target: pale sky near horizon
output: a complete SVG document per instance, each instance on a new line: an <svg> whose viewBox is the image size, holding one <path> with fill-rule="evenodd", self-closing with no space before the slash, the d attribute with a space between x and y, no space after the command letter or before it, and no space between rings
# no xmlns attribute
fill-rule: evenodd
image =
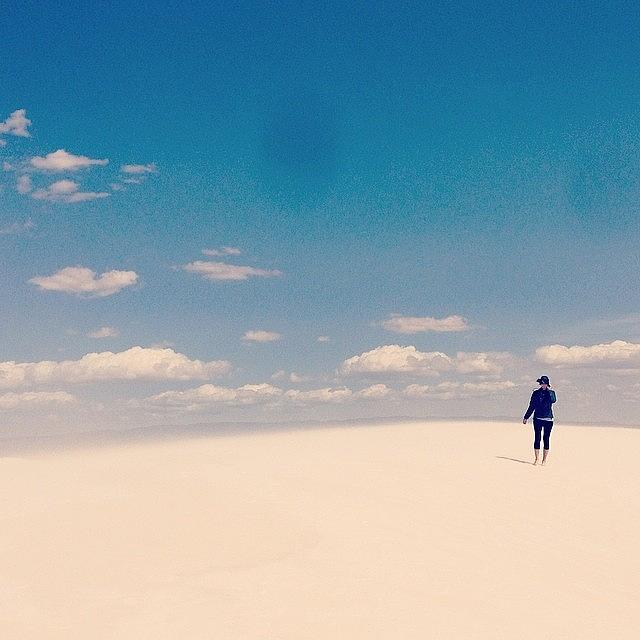
<svg viewBox="0 0 640 640"><path fill-rule="evenodd" d="M0 345L0 422L8 428L197 422L219 420L336 419L373 416L522 416L537 376L547 373L558 393L557 420L640 422L640 321L638 204L640 192L640 17L635 3L459 3L412 2L390 3L284 2L278 3L144 2L135 3L28 3L6 9L0 32L0 290L3 318Z"/></svg>

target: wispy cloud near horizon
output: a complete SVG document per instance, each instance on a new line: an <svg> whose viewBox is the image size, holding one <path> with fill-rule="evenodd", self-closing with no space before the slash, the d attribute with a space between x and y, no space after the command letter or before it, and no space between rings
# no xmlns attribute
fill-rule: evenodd
<svg viewBox="0 0 640 640"><path fill-rule="evenodd" d="M39 391L34 391L30 392L24 392L18 393L14 392L0 393L0 409L8 410L21 409L32 406L51 405L64 405L75 404L78 400L76 396L64 391L53 391L49 392Z"/></svg>

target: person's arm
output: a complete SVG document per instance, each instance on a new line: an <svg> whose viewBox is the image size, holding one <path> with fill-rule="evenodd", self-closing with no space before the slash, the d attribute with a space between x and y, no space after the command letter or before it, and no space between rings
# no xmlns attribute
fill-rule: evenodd
<svg viewBox="0 0 640 640"><path fill-rule="evenodd" d="M523 418L523 423L526 423L527 419L530 417L533 412L535 408L535 390L532 394L529 406Z"/></svg>
<svg viewBox="0 0 640 640"><path fill-rule="evenodd" d="M551 402L552 404L556 402L556 395L554 390L550 390L550 396Z"/></svg>

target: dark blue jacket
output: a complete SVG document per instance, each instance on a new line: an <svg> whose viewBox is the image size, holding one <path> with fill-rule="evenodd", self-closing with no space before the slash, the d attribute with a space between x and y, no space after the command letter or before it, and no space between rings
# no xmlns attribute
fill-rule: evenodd
<svg viewBox="0 0 640 640"><path fill-rule="evenodd" d="M529 406L524 416L524 419L528 419L533 412L534 418L549 418L553 419L552 404L556 402L556 395L554 390L540 388L533 391Z"/></svg>

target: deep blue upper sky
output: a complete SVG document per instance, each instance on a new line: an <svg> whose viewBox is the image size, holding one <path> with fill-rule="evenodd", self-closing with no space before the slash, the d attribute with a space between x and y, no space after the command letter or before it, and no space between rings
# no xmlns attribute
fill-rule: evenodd
<svg viewBox="0 0 640 640"><path fill-rule="evenodd" d="M57 149L110 161L108 166L81 173L82 188L103 190L123 163L155 163L159 171L142 184L93 202L66 204L43 202L15 192L9 171L0 198L0 226L31 219L36 226L29 233L0 236L5 269L0 272L4 315L0 360L74 359L97 346L81 334L106 324L121 332L105 346L113 350L165 341L196 358L229 358L257 381L279 368L317 375L332 369L345 357L400 339L373 325L393 313L411 316L463 315L477 328L467 333L417 334L404 341L424 350L511 351L526 357L537 346L640 338L638 323L606 324L639 311L638 217L640 153L640 16L635 2L569 3L297 2L193 2L25 3L4 9L0 38L0 121L21 107L32 121L31 138L6 138L0 160L42 156ZM73 264L96 270L129 269L140 274L140 287L91 301L38 291L26 281ZM238 283L212 283L171 267L202 259L201 249L225 245L242 248L241 264L283 271L283 277ZM264 357L238 339L248 328L278 331L286 338L277 344L257 345ZM313 340L322 333L333 338L322 348Z"/></svg>

